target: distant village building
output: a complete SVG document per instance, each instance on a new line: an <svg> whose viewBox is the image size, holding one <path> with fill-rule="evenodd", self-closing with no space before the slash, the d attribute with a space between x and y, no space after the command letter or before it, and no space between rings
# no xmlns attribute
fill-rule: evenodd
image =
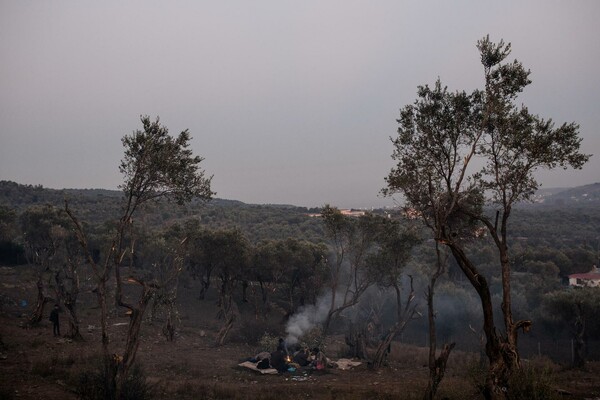
<svg viewBox="0 0 600 400"><path fill-rule="evenodd" d="M358 217L366 215L366 212L364 211L352 209L341 209L340 211L342 215L348 216L351 217Z"/></svg>
<svg viewBox="0 0 600 400"><path fill-rule="evenodd" d="M573 274L569 275L569 286L580 287L600 287L600 270L595 264L592 268L592 270L586 273Z"/></svg>
<svg viewBox="0 0 600 400"><path fill-rule="evenodd" d="M366 211L351 209L339 209L340 213L345 216L352 217L358 217L366 215ZM313 213L309 214L306 214L310 217L320 217L323 215L320 213Z"/></svg>

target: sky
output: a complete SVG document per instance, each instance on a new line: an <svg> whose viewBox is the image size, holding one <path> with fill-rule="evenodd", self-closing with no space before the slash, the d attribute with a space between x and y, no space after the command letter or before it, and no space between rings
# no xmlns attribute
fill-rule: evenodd
<svg viewBox="0 0 600 400"><path fill-rule="evenodd" d="M205 159L200 166L213 177L212 186L218 197L259 204L291 204L300 206L377 207L393 205L395 200L378 195L393 164L391 137L396 135L399 110L416 99L416 86L440 81L451 90L471 90L481 87L484 79L475 42L486 35L512 43L512 55L530 69L532 82L519 99L534 113L559 123L576 121L580 126L583 152L594 155L581 171L546 170L536 175L544 187L568 187L600 182L600 39L600 1L361 1L345 0L197 1L54 1L0 0L0 179L53 188L117 188L122 179L117 167L124 153L120 138L141 128L140 115L158 116L173 136L188 128L192 136L191 149Z"/></svg>

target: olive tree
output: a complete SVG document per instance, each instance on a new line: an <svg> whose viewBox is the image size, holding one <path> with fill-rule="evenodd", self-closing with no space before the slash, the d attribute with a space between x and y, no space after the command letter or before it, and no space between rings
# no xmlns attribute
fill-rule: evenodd
<svg viewBox="0 0 600 400"><path fill-rule="evenodd" d="M376 281L376 275L369 269L368 258L375 250L375 237L380 227L380 219L370 213L356 219L343 215L339 209L327 205L323 208L322 215L326 234L331 243L332 254L327 261L327 268L329 275L327 282L329 309L324 320L322 336L326 336L333 320L341 315L343 311L357 305L361 297Z"/></svg>
<svg viewBox="0 0 600 400"><path fill-rule="evenodd" d="M585 287L583 288L570 288L546 293L543 298L542 306L543 316L547 321L552 329L559 331L563 328L567 328L573 339L573 367L578 368L585 369L587 349L587 338L597 336L600 325L598 317L600 316L600 291L594 287Z"/></svg>
<svg viewBox="0 0 600 400"><path fill-rule="evenodd" d="M507 61L512 46L501 41L495 44L487 36L477 43L483 68L484 87L469 93L463 91L451 92L438 81L432 88L427 85L418 88L416 101L400 110L398 137L393 138L395 166L387 177L386 194L401 193L406 200L406 207L429 227L436 241L447 247L462 271L479 296L483 312L483 327L486 338L486 353L490 363L485 391L486 398L500 398L511 372L521 367L517 345L518 331L530 329L531 320L513 320L511 296L511 260L507 233L512 209L516 202L529 200L539 185L533 173L541 168L581 168L590 156L580 153L579 126L574 123L555 124L529 112L525 106L516 104L518 94L530 83L529 72L517 61ZM503 329L499 329L494 320L492 298L488 281L470 257L464 239L470 235L477 235L485 232L494 243L498 254L502 288L502 313Z"/></svg>
<svg viewBox="0 0 600 400"><path fill-rule="evenodd" d="M53 299L48 292L52 284L52 277L58 270L61 263L65 261L60 255L60 250L68 233L65 228L69 224L63 211L50 205L28 207L19 217L22 234L22 238L25 250L25 255L29 263L38 266L36 285L37 289L37 296L36 305L26 325L31 326L37 325L42 319L46 304ZM58 302L60 294L53 298Z"/></svg>
<svg viewBox="0 0 600 400"><path fill-rule="evenodd" d="M202 158L194 155L189 147L190 135L188 130L184 130L176 137L172 137L158 119L152 122L148 116L141 116L143 128L123 137L122 142L125 149L119 168L125 179L120 186L124 194L121 216L117 222L106 253L100 261L96 261L90 249L84 228L65 200L65 209L73 223L80 243L86 255L87 262L91 265L97 286L96 290L101 316L102 349L104 361L105 388L111 397L119 398L123 387L134 363L139 343L139 334L144 313L156 287L141 278L129 276L127 282L138 284L141 288L141 293L137 304L126 303L123 297L121 271L124 260L130 259L130 265L133 259L135 240L132 234L133 216L144 204L161 199L172 200L182 205L194 198L208 201L214 193L210 189L211 177L205 177L204 170L200 168ZM108 326L107 284L113 271L116 283L116 305L126 309L130 319L125 348L121 353L111 353Z"/></svg>
<svg viewBox="0 0 600 400"><path fill-rule="evenodd" d="M380 368L384 362L393 340L402 334L410 321L421 316L418 312L412 276L405 272L414 247L420 243L420 237L411 226L404 228L399 221L379 217L379 226L374 236L377 247L377 251L368 256L367 261L369 268L375 276L379 287L393 289L395 297L396 317L394 322L380 338L377 348L370 365L374 369ZM409 282L408 289L403 302L403 281L408 277Z"/></svg>

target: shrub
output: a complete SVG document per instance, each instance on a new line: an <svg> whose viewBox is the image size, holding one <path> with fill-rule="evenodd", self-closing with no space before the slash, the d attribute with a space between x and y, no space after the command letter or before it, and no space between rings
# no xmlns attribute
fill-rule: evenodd
<svg viewBox="0 0 600 400"><path fill-rule="evenodd" d="M96 363L96 369L91 371L85 371L80 374L77 385L76 392L81 400L97 400L114 399L115 394L113 392L114 388L110 387L106 388L105 371L102 359L99 359ZM153 398L154 387L148 383L142 369L139 365L135 365L123 387L120 400L149 400Z"/></svg>
<svg viewBox="0 0 600 400"><path fill-rule="evenodd" d="M549 400L560 399L558 392L554 389L552 385L555 379L553 371L551 367L547 365L538 366L526 365L519 371L513 374L509 381L506 396L507 400ZM475 362L470 369L469 373L471 380L475 385L479 392L483 392L488 368L484 368Z"/></svg>
<svg viewBox="0 0 600 400"><path fill-rule="evenodd" d="M278 344L278 337L271 334L267 332L265 332L260 339L258 343L260 351L273 351L277 348Z"/></svg>
<svg viewBox="0 0 600 400"><path fill-rule="evenodd" d="M507 398L511 400L551 400L560 398L557 391L553 387L554 375L551 369L546 366L543 367L525 366L517 373L513 374L509 382L508 394Z"/></svg>
<svg viewBox="0 0 600 400"><path fill-rule="evenodd" d="M254 318L248 318L242 320L239 331L231 335L231 340L235 342L239 342L248 344L253 345L262 344L261 341L265 335L271 335L271 333L266 322L261 320L257 320Z"/></svg>
<svg viewBox="0 0 600 400"><path fill-rule="evenodd" d="M319 327L314 327L314 328L305 333L301 338L299 342L300 346L305 346L311 349L317 347L325 351L325 344L323 340L322 329Z"/></svg>

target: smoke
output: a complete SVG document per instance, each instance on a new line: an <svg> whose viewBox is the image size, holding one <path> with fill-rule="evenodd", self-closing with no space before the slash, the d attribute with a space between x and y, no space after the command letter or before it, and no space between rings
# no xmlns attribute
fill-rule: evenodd
<svg viewBox="0 0 600 400"><path fill-rule="evenodd" d="M315 305L309 305L301 308L298 313L295 314L290 317L286 326L286 330L287 334L286 339L286 344L291 345L297 343L300 338L305 334L323 323L327 317L331 304L331 294L319 297Z"/></svg>

